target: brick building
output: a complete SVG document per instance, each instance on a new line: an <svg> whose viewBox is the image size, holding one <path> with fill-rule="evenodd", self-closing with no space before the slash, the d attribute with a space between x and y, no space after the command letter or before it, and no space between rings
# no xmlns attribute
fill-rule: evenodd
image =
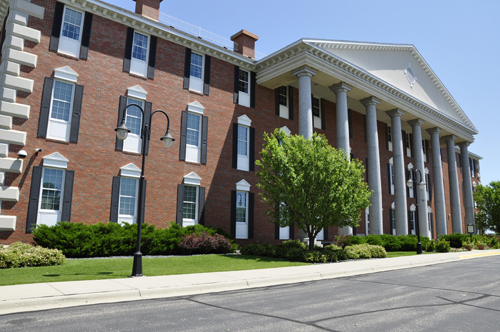
<svg viewBox="0 0 500 332"><path fill-rule="evenodd" d="M255 43L258 37L244 30L233 35L234 51L158 22L160 0L136 0L136 13L96 0L0 0L2 59L0 69L0 173L1 186L0 244L31 240L31 229L38 224L52 225L61 220L75 222L137 221L138 180L141 170L141 128L149 125L149 114L158 108L168 113L171 134L177 141L166 151L159 140L167 126L167 118L158 113L152 119L145 174L147 181L145 222L165 228L173 221L185 226L197 223L223 228L245 243L249 241L269 242L299 237L297 229L278 228L268 221L257 195L254 161L262 147L264 133L278 128L308 137L315 131L325 134L331 144L366 164L368 185L375 193L358 229L325 229L318 237L322 240L337 234L406 234L415 232L416 196L418 190L419 208L421 234L434 237L440 234L465 231L465 225L474 222L472 188L479 180L479 156L467 152L477 130L413 45L367 43L302 39L260 60L255 60ZM418 169L427 185L424 189L406 187L409 169ZM125 141L118 140L114 130L124 117L131 132Z"/></svg>

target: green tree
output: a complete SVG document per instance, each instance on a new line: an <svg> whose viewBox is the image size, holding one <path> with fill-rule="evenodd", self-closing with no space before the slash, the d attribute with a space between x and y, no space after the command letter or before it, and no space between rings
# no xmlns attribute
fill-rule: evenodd
<svg viewBox="0 0 500 332"><path fill-rule="evenodd" d="M314 134L310 140L298 135L287 136L282 130L277 129L271 134L264 133L264 148L260 153L262 159L255 162L261 168L257 175L261 178L256 186L263 191L259 194L268 208L266 212L280 227L296 225L305 232L309 239L309 250L314 249L314 239L323 228L335 226L342 227L347 226L356 227L360 219L361 213L369 204L371 193L364 179L364 168L359 160L351 160L341 150L337 150L329 145L324 135Z"/></svg>
<svg viewBox="0 0 500 332"><path fill-rule="evenodd" d="M485 186L481 185L476 186L474 194L474 199L477 204L476 221L476 226L484 232L488 228L496 233L500 233L500 182L494 181Z"/></svg>

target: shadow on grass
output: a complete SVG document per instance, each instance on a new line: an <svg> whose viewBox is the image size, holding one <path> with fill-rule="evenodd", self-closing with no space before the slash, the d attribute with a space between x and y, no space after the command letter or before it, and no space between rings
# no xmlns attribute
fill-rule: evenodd
<svg viewBox="0 0 500 332"><path fill-rule="evenodd" d="M58 274L45 274L41 276L45 277L59 277L62 275Z"/></svg>
<svg viewBox="0 0 500 332"><path fill-rule="evenodd" d="M110 275L114 273L115 272L97 272L97 275Z"/></svg>
<svg viewBox="0 0 500 332"><path fill-rule="evenodd" d="M231 258L231 259L247 261L266 262L290 262L290 260L282 259L283 258L269 257L264 256L244 255L224 255L223 257Z"/></svg>

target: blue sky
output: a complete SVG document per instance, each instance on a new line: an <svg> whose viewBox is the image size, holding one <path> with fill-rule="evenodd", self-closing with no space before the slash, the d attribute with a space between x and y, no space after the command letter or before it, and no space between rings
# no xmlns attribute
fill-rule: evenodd
<svg viewBox="0 0 500 332"><path fill-rule="evenodd" d="M497 16L500 11L500 0L478 0L474 1L422 0L417 1L395 0L364 1L311 0L307 1L259 0L248 1L226 0L196 0L184 1L164 0L160 8L161 12L226 38L243 29L247 30L259 36L255 51L268 55L301 38L312 38L390 43L413 44L424 58L480 132L473 143L468 150L485 158L480 163L482 184L488 184L492 181L500 181L499 172L495 165L500 164L500 127L500 58L500 21ZM135 2L131 0L105 0L130 11L135 11Z"/></svg>

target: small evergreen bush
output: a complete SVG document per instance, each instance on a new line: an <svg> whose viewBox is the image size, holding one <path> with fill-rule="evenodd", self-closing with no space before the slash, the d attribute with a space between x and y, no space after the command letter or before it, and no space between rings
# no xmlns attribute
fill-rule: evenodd
<svg viewBox="0 0 500 332"><path fill-rule="evenodd" d="M426 246L425 249L426 252L431 252L436 251L436 243L433 241L428 241Z"/></svg>
<svg viewBox="0 0 500 332"><path fill-rule="evenodd" d="M56 249L49 249L38 246L33 246L27 243L16 242L8 246L0 245L0 268L15 268L22 267L45 266L58 265L62 264L66 261L66 257L62 253L62 252Z"/></svg>
<svg viewBox="0 0 500 332"><path fill-rule="evenodd" d="M440 239L436 240L436 251L439 252L449 252L450 250L450 242L443 239Z"/></svg>

